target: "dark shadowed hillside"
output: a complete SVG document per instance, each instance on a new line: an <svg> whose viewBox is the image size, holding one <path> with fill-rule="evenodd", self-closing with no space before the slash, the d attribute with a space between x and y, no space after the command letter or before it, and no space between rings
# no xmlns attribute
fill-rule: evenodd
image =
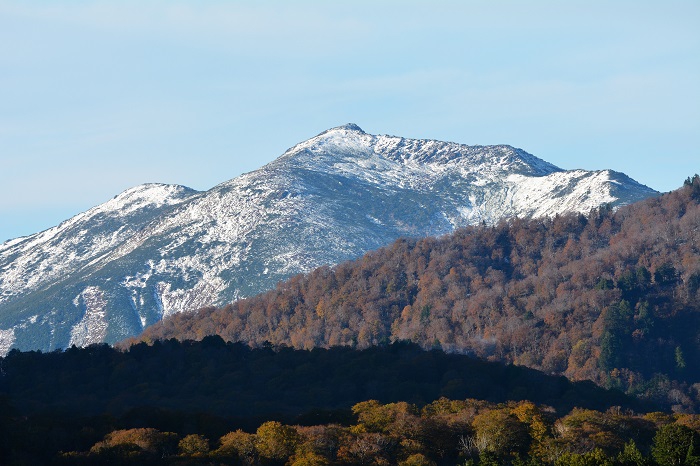
<svg viewBox="0 0 700 466"><path fill-rule="evenodd" d="M395 241L393 245L332 268L322 268L279 284L275 290L222 307L201 309L197 314L178 314L146 330L139 340L149 342L162 338L197 339L218 333L226 340L259 345L268 342L306 348L341 345L362 348L397 339L411 340L425 347L467 353L494 361L503 361L623 389L635 395L664 401L680 410L697 408L700 370L700 177L694 176L679 190L612 211L604 208L585 215L568 215L545 219L504 221L493 227L467 227L445 237Z"/></svg>
<svg viewBox="0 0 700 466"><path fill-rule="evenodd" d="M350 424L356 419L350 407L363 402L366 407L389 402L412 403L419 407L445 405L444 397L480 399L457 404L485 408L487 401L529 400L547 405L546 412L564 415L576 407L604 410L614 407L646 412L655 408L617 391L602 389L589 382L570 382L566 378L543 374L531 369L478 360L467 356L422 350L417 345L403 342L359 351L346 347L306 351L266 346L254 350L242 344L226 343L215 335L199 342L170 340L151 345L139 344L124 352L103 344L48 353L11 351L0 363L0 464L53 464L48 461L60 451L85 451L114 429L153 428L184 435L196 432L214 439L240 427L253 431L265 421L274 420L306 425L328 422ZM86 462L70 456L55 464L171 464L135 458L127 462L121 457L139 451L115 450L111 462L106 461L109 450ZM452 443L471 429L463 423L451 430ZM282 466L286 462L264 462L253 464ZM172 464L213 464L209 463L173 462ZM449 447L449 455L457 454L457 448ZM340 464L367 464L347 461ZM250 464L227 461L223 464ZM435 438L445 438L442 432Z"/></svg>
<svg viewBox="0 0 700 466"><path fill-rule="evenodd" d="M33 415L48 411L87 416L105 414L122 415L131 409L146 407L235 418L281 417L289 420L313 410L346 410L356 403L370 398L385 402L406 401L422 405L444 396L460 399L474 398L496 402L525 399L549 405L565 413L576 406L604 410L612 406L643 410L653 408L617 391L607 391L588 382L573 383L562 377L551 376L527 368L487 362L466 356L423 350L414 344L402 342L358 351L345 347L309 351L268 347L252 349L242 344L226 343L215 335L200 342L169 340L150 346L141 343L124 352L105 345L49 353L13 351L1 361L4 374L0 379L0 392L8 395L19 413Z"/></svg>

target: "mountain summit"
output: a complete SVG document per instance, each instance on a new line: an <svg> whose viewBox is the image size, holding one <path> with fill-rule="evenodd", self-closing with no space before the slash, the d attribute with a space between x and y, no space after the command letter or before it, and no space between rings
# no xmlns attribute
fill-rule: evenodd
<svg viewBox="0 0 700 466"><path fill-rule="evenodd" d="M135 334L167 315L231 301L270 289L280 280L325 264L335 264L383 246L402 236L441 235L468 224L497 222L500 218L549 216L570 212L586 212L604 204L623 205L658 194L617 171L565 171L522 150L507 146L469 146L455 143L367 134L355 124L347 124L324 132L287 150L281 157L257 170L240 176L202 193L176 185L151 184L135 187L44 232L0 244L0 355L12 348L46 350L104 342L114 342Z"/></svg>

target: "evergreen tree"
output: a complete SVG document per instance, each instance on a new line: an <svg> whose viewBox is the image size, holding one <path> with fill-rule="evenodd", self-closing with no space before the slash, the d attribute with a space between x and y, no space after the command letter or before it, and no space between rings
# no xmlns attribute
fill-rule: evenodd
<svg viewBox="0 0 700 466"><path fill-rule="evenodd" d="M652 450L652 455L656 462L661 466L684 466L694 464L699 460L697 449L698 443L698 434L688 427L683 425L674 423L666 425L660 428L655 435Z"/></svg>

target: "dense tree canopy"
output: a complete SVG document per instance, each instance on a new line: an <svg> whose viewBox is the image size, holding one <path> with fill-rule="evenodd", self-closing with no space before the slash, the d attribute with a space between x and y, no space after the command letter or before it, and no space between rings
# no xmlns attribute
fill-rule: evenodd
<svg viewBox="0 0 700 466"><path fill-rule="evenodd" d="M4 373L0 380L0 390L22 415L36 415L48 410L69 412L86 416L105 414L120 415L143 406L237 418L277 415L289 420L311 410L346 410L359 401L371 398L386 402L402 400L422 404L442 396L478 398L491 401L502 401L527 399L548 404L563 411L579 406L601 410L616 404L640 410L649 407L620 392L602 389L588 382L573 383L562 377L552 376L527 368L482 361L468 356L423 350L416 344L404 342L357 351L347 347L307 350L295 350L288 347L252 349L240 343L225 343L219 336L210 336L199 342L168 340L150 346L143 343L122 351L103 345L48 353L11 351L7 357L0 360Z"/></svg>
<svg viewBox="0 0 700 466"><path fill-rule="evenodd" d="M617 408L601 411L577 409L559 418L550 407L525 402L491 403L472 399L459 400L440 398L422 407L404 402L384 404L370 399L352 407L356 417L347 424L288 425L277 421L265 421L251 432L231 431L211 441L196 433L181 435L149 428L113 430L89 449L56 453L51 459L58 464L214 465L277 466L287 465L344 466L375 465L424 466L449 466L470 464L518 466L528 464L534 466L680 466L696 464L700 459L697 448L699 419L697 415L673 416L661 413L637 414Z"/></svg>

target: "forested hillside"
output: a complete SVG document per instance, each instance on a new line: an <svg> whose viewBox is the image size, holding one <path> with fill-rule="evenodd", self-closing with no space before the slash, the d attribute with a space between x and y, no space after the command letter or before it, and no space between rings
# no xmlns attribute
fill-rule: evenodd
<svg viewBox="0 0 700 466"><path fill-rule="evenodd" d="M160 454L147 460L135 454L133 447L101 450L123 442L144 446L133 434L113 434L99 447L98 443L111 431L138 428L173 432L183 437L194 432L214 439L239 428L254 432L265 420L307 425L330 423L348 425L357 419L350 410L353 405L373 399L365 408L371 408L379 402L424 407L443 397L481 400L435 407L442 409L464 409L467 417L493 403L528 400L546 406L547 416L565 415L576 407L604 411L611 408L641 412L654 411L655 407L613 390L606 390L588 382L573 382L526 368L482 361L467 356L420 349L417 345L403 342L358 351L348 347L307 350L268 347L253 349L239 343L227 343L214 335L199 342L170 340L150 345L139 344L124 352L103 344L48 353L11 351L6 358L0 358L0 464L46 464L61 451L86 451L94 444L96 456L65 458L67 464L159 464ZM443 453L454 459L458 436L472 433L468 421L464 420L445 432L439 428L431 436L446 445ZM341 464L366 464L347 457ZM286 464L278 459L254 464ZM630 434L619 432L624 442ZM223 464L242 464L234 459ZM409 412L418 414L414 406ZM409 422L419 422L414 416ZM200 464L186 462L172 464Z"/></svg>
<svg viewBox="0 0 700 466"><path fill-rule="evenodd" d="M253 349L239 343L227 343L214 335L199 342L170 340L150 346L144 344L136 345L124 352L105 345L49 353L12 351L1 361L0 394L7 394L21 414L35 415L50 409L88 416L110 413L118 416L134 408L146 407L205 413L214 416L249 418L274 415L292 419L309 411L347 409L355 403L372 398L385 402L407 401L423 405L442 396L457 398L475 398L496 402L525 399L546 404L566 413L574 407L601 409L617 406L639 410L651 410L652 406L616 391L606 390L588 382L574 383L562 377L548 375L528 368L483 361L471 357L435 351L424 351L415 344L403 342L358 351L345 347L309 351L268 347Z"/></svg>
<svg viewBox="0 0 700 466"><path fill-rule="evenodd" d="M146 330L139 340L149 342L162 338L199 339L216 333L226 340L261 345L266 342L298 348L327 347L341 345L362 348L394 340L410 340L424 347L471 354L494 361L505 361L580 380L588 379L609 387L619 387L632 394L668 403L678 410L698 409L700 383L700 177L689 178L679 190L615 210L602 208L585 215L558 216L550 219L504 221L495 226L467 227L444 237L397 241L392 245L332 268L324 267L281 283L273 291L219 308L207 308L192 314L178 314Z"/></svg>

